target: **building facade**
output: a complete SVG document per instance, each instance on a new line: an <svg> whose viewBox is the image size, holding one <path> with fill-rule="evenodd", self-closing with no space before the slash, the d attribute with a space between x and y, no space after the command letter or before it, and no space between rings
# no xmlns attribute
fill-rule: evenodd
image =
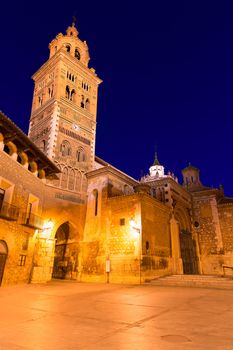
<svg viewBox="0 0 233 350"><path fill-rule="evenodd" d="M78 281L90 281L129 283L141 283L148 279L171 274L222 274L222 265L233 266L233 198L224 197L223 188L215 189L202 185L198 169L190 165L183 170L183 184L179 184L176 176L171 173L165 174L164 166L158 161L157 153L148 173L139 182L95 155L96 126L98 87L101 82L93 68L89 68L89 55L87 43L80 40L74 23L67 30L65 35L59 33L49 46L50 52L49 60L32 76L35 83L28 137L8 118L0 112L0 283L4 285L18 283L29 283L48 282L51 278L72 279Z"/></svg>

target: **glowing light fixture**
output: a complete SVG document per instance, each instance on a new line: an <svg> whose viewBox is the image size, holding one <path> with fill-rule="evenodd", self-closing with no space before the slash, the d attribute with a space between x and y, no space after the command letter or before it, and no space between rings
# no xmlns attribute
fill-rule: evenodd
<svg viewBox="0 0 233 350"><path fill-rule="evenodd" d="M42 233L45 235L49 235L51 232L54 226L54 224L52 220L50 218L49 220L45 222L42 229Z"/></svg>

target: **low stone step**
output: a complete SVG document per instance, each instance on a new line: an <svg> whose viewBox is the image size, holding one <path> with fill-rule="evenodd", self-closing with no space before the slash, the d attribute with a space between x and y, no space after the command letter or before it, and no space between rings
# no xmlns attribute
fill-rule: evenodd
<svg viewBox="0 0 233 350"><path fill-rule="evenodd" d="M205 288L229 289L233 289L233 279L230 277L224 277L208 275L170 275L172 276L168 276L155 279L150 281L151 285L166 286L194 287Z"/></svg>

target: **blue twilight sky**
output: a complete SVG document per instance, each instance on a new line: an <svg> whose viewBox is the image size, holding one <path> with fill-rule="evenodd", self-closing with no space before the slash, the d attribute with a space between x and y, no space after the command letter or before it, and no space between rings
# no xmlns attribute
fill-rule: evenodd
<svg viewBox="0 0 233 350"><path fill-rule="evenodd" d="M174 171L181 180L181 170L190 162L201 169L201 177L204 184L215 187L222 183L225 188L226 195L233 195L233 166L232 161L233 131L233 1L156 0L152 1L72 1L41 0L37 1L4 1L0 8L0 68L0 109L27 133L32 99L33 83L30 77L48 58L48 43L60 32L65 33L66 27L72 23L72 15L76 11L78 29L80 38L87 41L91 55L90 67L94 67L99 77L104 80L99 89L97 136L96 154L138 180L142 172L146 174L153 161L155 145L157 144L159 159L167 171Z"/></svg>

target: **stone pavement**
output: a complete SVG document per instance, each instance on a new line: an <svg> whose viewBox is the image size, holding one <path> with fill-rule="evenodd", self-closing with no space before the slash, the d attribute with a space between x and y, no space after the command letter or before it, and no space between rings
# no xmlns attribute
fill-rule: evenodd
<svg viewBox="0 0 233 350"><path fill-rule="evenodd" d="M80 350L84 349L93 350L100 349L123 350L184 350L194 349L233 350L233 291L225 290L172 287L164 287L148 285L135 286L96 284L89 284L61 281L53 281L45 285L32 285L5 287L0 288L0 350Z"/></svg>

